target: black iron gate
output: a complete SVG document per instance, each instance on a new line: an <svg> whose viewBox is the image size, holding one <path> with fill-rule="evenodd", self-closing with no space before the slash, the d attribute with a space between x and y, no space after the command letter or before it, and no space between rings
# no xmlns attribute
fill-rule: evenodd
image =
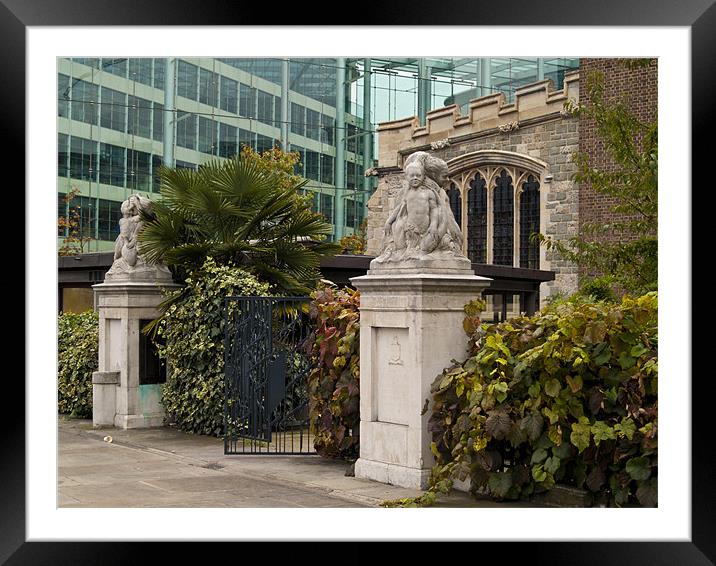
<svg viewBox="0 0 716 566"><path fill-rule="evenodd" d="M310 366L305 344L312 331L308 313L309 297L228 297L225 301L225 371L224 454L315 454L309 416L307 380Z"/></svg>

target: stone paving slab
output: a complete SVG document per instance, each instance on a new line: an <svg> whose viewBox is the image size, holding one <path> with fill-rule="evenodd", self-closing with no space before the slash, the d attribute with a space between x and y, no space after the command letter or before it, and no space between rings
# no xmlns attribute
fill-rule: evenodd
<svg viewBox="0 0 716 566"><path fill-rule="evenodd" d="M169 427L127 430L109 428L93 429L91 421L59 418L58 505L64 507L282 507L290 508L361 507L378 507L382 501L419 496L422 492L363 479L346 476L347 464L313 455L289 456L246 455L226 456L223 452L223 441L217 438L188 434ZM488 500L478 500L464 493L455 492L449 496L439 498L438 507L512 507L535 506L524 503L501 503ZM105 436L112 436L112 442L102 441Z"/></svg>

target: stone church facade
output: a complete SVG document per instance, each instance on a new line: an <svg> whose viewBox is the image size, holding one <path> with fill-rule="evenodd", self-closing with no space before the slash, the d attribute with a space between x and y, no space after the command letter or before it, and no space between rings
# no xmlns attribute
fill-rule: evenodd
<svg viewBox="0 0 716 566"><path fill-rule="evenodd" d="M368 203L367 254L378 255L381 249L384 224L403 185L402 165L410 154L416 151L427 151L448 162L451 185L448 194L453 212L463 231L463 251L473 262L527 269L555 271L555 280L543 283L541 289L541 303L553 293L573 293L578 287L578 269L529 237L531 233L538 232L559 239L566 239L577 234L579 227L579 190L572 177L576 169L569 157L579 149L579 119L571 110L579 101L579 73L575 71L565 76L563 90L554 90L549 79L517 89L513 103L507 104L501 93L471 100L467 115L461 115L457 106L442 107L427 114L425 126L421 126L416 117L379 124L379 166L369 173L379 176L378 188Z"/></svg>
<svg viewBox="0 0 716 566"><path fill-rule="evenodd" d="M466 115L462 115L456 105L430 111L423 126L416 117L379 124L379 166L368 173L379 176L378 188L368 203L367 254L376 256L381 250L384 224L403 184L402 165L414 151L427 151L448 162L452 184L448 194L454 214L463 231L463 251L473 262L555 272L555 279L540 284L540 304L556 293L568 295L577 290L581 274L577 267L529 238L534 231L564 241L583 232L587 223L607 223L619 218L613 211L616 200L597 193L587 184L580 185L572 180L577 166L570 159L576 151L588 155L591 165L603 171L613 171L615 167L603 145L592 120L573 111L587 102L586 89L579 86L592 71L603 74L605 101L624 101L634 117L643 123L656 121L658 109L658 72L656 59L645 65L629 65L623 60L611 58L580 59L580 70L565 75L563 88L556 91L549 79L516 89L514 101L508 104L502 94L495 94L470 101Z"/></svg>

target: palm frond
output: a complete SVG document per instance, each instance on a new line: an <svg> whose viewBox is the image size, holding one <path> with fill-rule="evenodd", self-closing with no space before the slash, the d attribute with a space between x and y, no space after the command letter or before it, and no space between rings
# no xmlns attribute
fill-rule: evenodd
<svg viewBox="0 0 716 566"><path fill-rule="evenodd" d="M213 246L211 242L202 242L198 243L193 243L177 245L170 250L166 252L165 257L167 263L177 265L182 265L192 267L197 267L201 265L207 257L212 255Z"/></svg>
<svg viewBox="0 0 716 566"><path fill-rule="evenodd" d="M186 229L184 217L162 203L154 203L154 209L155 217L144 225L138 236L138 248L144 259L150 264L163 261L167 252L181 240Z"/></svg>
<svg viewBox="0 0 716 566"><path fill-rule="evenodd" d="M310 290L310 286L298 279L292 274L260 261L255 261L252 267L252 271L256 273L259 277L272 282L277 287L279 291L291 295L296 295L307 294Z"/></svg>
<svg viewBox="0 0 716 566"><path fill-rule="evenodd" d="M318 271L320 255L339 251L339 246L313 241L331 232L331 225L306 209L305 204L297 192L308 181L304 180L287 185L285 172L271 170L253 160L239 156L225 161L213 160L201 165L198 170L160 168L161 192L163 199L155 205L155 218L146 223L140 237L141 251L148 260L164 262L179 272L187 272L202 264L207 256L215 257L219 262L253 264L255 272L263 279L273 283L286 292L307 292L307 284L314 280Z"/></svg>
<svg viewBox="0 0 716 566"><path fill-rule="evenodd" d="M264 172L254 163L237 156L223 163L221 167L213 170L210 182L212 188L238 205L244 204L268 192L277 185L275 177Z"/></svg>
<svg viewBox="0 0 716 566"><path fill-rule="evenodd" d="M289 216L285 220L280 226L282 232L282 236L286 238L315 237L319 235L329 235L332 231L332 226L324 220L322 216L315 214L309 210L299 209Z"/></svg>

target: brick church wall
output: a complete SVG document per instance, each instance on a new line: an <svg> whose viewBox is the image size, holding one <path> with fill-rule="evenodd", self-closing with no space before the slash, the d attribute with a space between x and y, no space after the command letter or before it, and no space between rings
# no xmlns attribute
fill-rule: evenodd
<svg viewBox="0 0 716 566"><path fill-rule="evenodd" d="M647 123L657 119L657 65L655 61L646 67L629 68L617 59L587 59L580 59L580 74L583 82L590 72L598 71L604 74L605 101L625 100L629 108L640 121ZM584 225L590 223L605 224L621 217L612 211L617 201L612 197L599 194L587 183L581 183L579 194L579 228L582 233ZM601 171L612 171L616 169L614 162L605 151L604 145L597 134L595 122L582 115L579 121L579 151L588 154L591 166ZM625 237L620 234L600 236L601 241L621 240ZM588 101L586 88L581 88L579 102L584 105Z"/></svg>

